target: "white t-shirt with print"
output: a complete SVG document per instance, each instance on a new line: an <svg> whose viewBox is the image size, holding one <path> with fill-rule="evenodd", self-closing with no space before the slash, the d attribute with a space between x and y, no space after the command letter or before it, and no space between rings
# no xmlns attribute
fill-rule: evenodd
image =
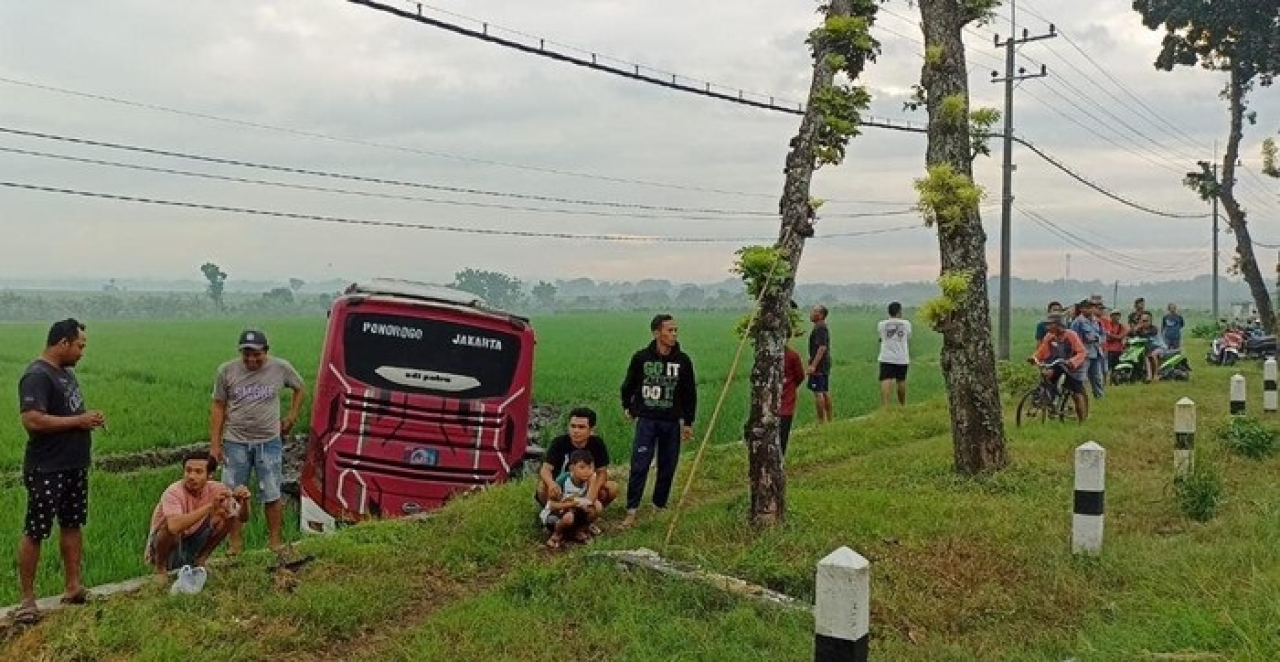
<svg viewBox="0 0 1280 662"><path fill-rule="evenodd" d="M891 318L878 322L878 334L880 342L879 362L897 365L906 365L910 364L909 351L909 342L912 332L912 327L909 321L898 318Z"/></svg>

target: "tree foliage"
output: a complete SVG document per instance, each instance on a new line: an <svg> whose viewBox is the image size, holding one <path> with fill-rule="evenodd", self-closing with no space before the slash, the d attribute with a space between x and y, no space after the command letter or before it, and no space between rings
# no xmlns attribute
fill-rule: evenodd
<svg viewBox="0 0 1280 662"><path fill-rule="evenodd" d="M514 308L519 305L521 298L521 280L501 272L469 268L456 273L451 287L477 295L493 306L506 309Z"/></svg>
<svg viewBox="0 0 1280 662"><path fill-rule="evenodd" d="M539 283L533 287L531 293L534 299L541 308L548 310L554 307L557 289L554 284L544 281L539 281Z"/></svg>
<svg viewBox="0 0 1280 662"><path fill-rule="evenodd" d="M1280 0L1134 0L1132 6L1141 16L1144 25L1153 30L1165 30L1161 48L1154 61L1156 68L1169 71L1179 66L1196 66L1225 73L1227 79L1221 95L1229 105L1229 132L1219 178L1202 162L1200 173L1188 176L1183 182L1204 197L1217 197L1225 210L1229 228L1236 237L1236 264L1249 287L1263 324L1269 329L1275 329L1275 316L1267 286L1257 262L1244 208L1234 196L1235 173L1245 122L1256 123L1256 115L1248 110L1248 95L1256 85L1269 86L1280 71Z"/></svg>
<svg viewBox="0 0 1280 662"><path fill-rule="evenodd" d="M225 308L224 299L225 283L228 277L227 273L221 270L219 266L211 262L207 262L200 267L200 270L208 282L206 290L208 296L215 304L220 309Z"/></svg>

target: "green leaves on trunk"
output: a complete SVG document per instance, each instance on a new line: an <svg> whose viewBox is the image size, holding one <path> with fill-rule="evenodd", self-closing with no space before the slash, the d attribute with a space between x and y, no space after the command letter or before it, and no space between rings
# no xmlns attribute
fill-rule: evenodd
<svg viewBox="0 0 1280 662"><path fill-rule="evenodd" d="M868 61L873 61L880 50L880 44L869 32L877 10L877 4L872 0L858 0L852 3L852 16L829 16L821 27L811 31L807 42L815 59L821 58L821 63L836 73L843 74L850 80L857 80ZM860 113L868 107L871 97L864 87L848 84L836 84L814 93L810 101L819 112L820 119L815 146L816 166L837 165L843 161L848 141L859 133Z"/></svg>
<svg viewBox="0 0 1280 662"><path fill-rule="evenodd" d="M942 163L928 167L926 177L915 180L914 185L919 195L917 209L922 212L927 226L938 225L941 230L946 231L965 223L972 215L976 214L980 203L985 197L985 191L967 175L957 171L950 163Z"/></svg>

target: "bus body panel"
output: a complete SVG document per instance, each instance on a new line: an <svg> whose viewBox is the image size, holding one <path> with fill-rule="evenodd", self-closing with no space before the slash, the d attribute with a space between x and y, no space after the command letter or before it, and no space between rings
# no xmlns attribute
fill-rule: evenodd
<svg viewBox="0 0 1280 662"><path fill-rule="evenodd" d="M317 533L369 517L399 517L434 510L455 494L478 489L503 480L520 469L526 449L531 402L534 332L524 319L456 301L385 294L354 288L332 304L320 366L300 490L303 501L301 530Z"/></svg>

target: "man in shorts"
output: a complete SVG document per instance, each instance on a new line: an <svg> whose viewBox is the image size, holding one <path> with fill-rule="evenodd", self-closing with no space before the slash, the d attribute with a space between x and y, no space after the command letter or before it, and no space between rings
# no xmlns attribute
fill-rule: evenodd
<svg viewBox="0 0 1280 662"><path fill-rule="evenodd" d="M1066 328L1063 317L1059 315L1051 315L1046 320L1047 332L1032 357L1027 358L1029 362L1043 364L1059 360L1063 362L1052 368L1051 377L1056 384L1059 379L1071 395L1079 422L1083 423L1088 417L1088 401L1085 392L1086 369L1088 354L1084 344L1076 333Z"/></svg>
<svg viewBox="0 0 1280 662"><path fill-rule="evenodd" d="M831 421L833 408L829 388L829 380L832 363L829 331L826 321L829 312L825 306L817 305L811 311L810 319L813 324L809 339L809 361L806 371L808 375L808 387L815 395L816 418L819 424Z"/></svg>
<svg viewBox="0 0 1280 662"><path fill-rule="evenodd" d="M184 566L203 567L212 553L228 534L248 521L250 510L248 500L251 492L243 485L239 485L232 491L218 481L210 480L218 464L208 451L191 451L185 457L183 463L183 478L167 487L153 511L145 550L144 559L160 575Z"/></svg>
<svg viewBox="0 0 1280 662"><path fill-rule="evenodd" d="M283 359L268 355L269 347L266 336L259 330L243 330L239 338L240 357L220 365L215 381L211 411L211 454L214 460L223 462L222 482L229 488L248 484L251 471L257 474L260 500L264 505L269 546L274 550L282 549L283 505L281 490L283 463L283 436L288 434L296 423L305 397L304 382L292 365ZM229 554L238 554L243 547L239 528L230 531ZM282 420L280 412L280 392L286 388L292 391L289 413Z"/></svg>
<svg viewBox="0 0 1280 662"><path fill-rule="evenodd" d="M83 604L90 594L81 582L82 528L88 519L88 475L92 429L106 428L106 419L102 411L87 410L73 369L82 357L87 343L84 325L74 319L66 319L52 324L42 355L28 366L18 384L22 424L29 435L23 465L23 482L27 492L27 507L23 533L17 552L21 602L13 616L18 623L35 623L41 616L36 604L35 579L43 541L50 536L55 516L59 527L59 545L65 577L62 604Z"/></svg>
<svg viewBox="0 0 1280 662"><path fill-rule="evenodd" d="M889 318L878 323L878 334L880 345L879 360L879 375L882 407L889 407L892 392L896 383L897 397L900 406L904 406L906 401L906 382L909 365L909 342L912 332L911 322L901 318L902 306L896 301L889 304L888 309Z"/></svg>

